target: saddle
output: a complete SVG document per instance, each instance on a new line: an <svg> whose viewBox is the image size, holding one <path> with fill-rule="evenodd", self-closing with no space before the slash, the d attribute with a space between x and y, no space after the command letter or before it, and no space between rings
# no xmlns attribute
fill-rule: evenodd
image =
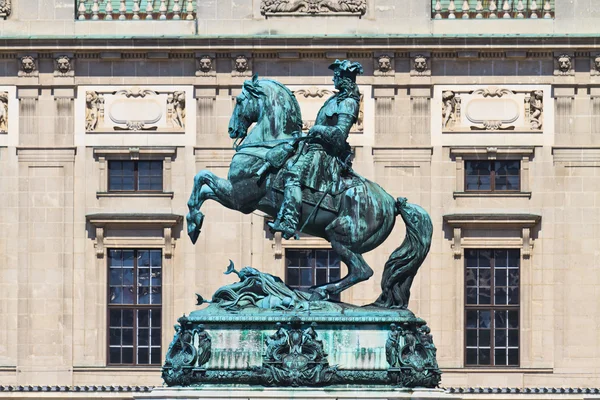
<svg viewBox="0 0 600 400"><path fill-rule="evenodd" d="M344 175L339 177L338 179L327 193L302 186L302 202L309 204L337 214L345 191L349 189L363 184L365 180L351 170ZM283 194L285 185L284 172L286 172L282 169L277 172L271 184L271 191Z"/></svg>

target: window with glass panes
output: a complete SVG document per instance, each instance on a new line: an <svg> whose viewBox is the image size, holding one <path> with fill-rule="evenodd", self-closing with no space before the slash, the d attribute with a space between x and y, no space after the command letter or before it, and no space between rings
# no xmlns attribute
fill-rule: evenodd
<svg viewBox="0 0 600 400"><path fill-rule="evenodd" d="M326 284L340 279L340 260L338 255L333 250L301 249L286 249L286 284L293 288L306 291L312 286ZM340 301L340 294L330 296L330 299Z"/></svg>
<svg viewBox="0 0 600 400"><path fill-rule="evenodd" d="M520 161L516 160L465 160L465 191L480 191L497 192L520 191Z"/></svg>
<svg viewBox="0 0 600 400"><path fill-rule="evenodd" d="M108 191L163 191L163 161L124 161L112 160L108 162Z"/></svg>
<svg viewBox="0 0 600 400"><path fill-rule="evenodd" d="M108 365L161 365L161 316L162 290L162 251L153 249L136 250L132 249L109 249L108 257Z"/></svg>
<svg viewBox="0 0 600 400"><path fill-rule="evenodd" d="M516 249L465 249L465 345L466 349L465 360L465 366L519 366L519 298L520 276L520 252Z"/></svg>

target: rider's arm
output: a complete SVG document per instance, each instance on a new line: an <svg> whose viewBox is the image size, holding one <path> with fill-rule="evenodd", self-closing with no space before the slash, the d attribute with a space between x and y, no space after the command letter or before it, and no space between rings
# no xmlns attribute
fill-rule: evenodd
<svg viewBox="0 0 600 400"><path fill-rule="evenodd" d="M319 134L323 141L336 149L343 149L350 130L352 126L356 121L358 113L358 104L354 99L348 98L342 101L338 104L338 108L335 114L337 115L337 124L332 126L324 125L315 125L311 130L311 134Z"/></svg>

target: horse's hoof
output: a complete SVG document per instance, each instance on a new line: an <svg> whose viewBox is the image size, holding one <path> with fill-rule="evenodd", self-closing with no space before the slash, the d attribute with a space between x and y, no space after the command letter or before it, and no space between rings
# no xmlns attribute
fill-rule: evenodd
<svg viewBox="0 0 600 400"><path fill-rule="evenodd" d="M195 244L199 236L204 218L204 214L199 211L187 215L188 229L188 234L193 244Z"/></svg>
<svg viewBox="0 0 600 400"><path fill-rule="evenodd" d="M311 288L310 291L312 292L309 301L319 301L326 300L328 296L326 290L323 288Z"/></svg>

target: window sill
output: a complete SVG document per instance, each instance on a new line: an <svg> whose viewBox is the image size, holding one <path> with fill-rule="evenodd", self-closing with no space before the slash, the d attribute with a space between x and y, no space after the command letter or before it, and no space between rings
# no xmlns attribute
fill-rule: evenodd
<svg viewBox="0 0 600 400"><path fill-rule="evenodd" d="M106 197L135 197L146 198L150 197L167 198L173 198L175 192L97 192L96 194L97 198Z"/></svg>
<svg viewBox="0 0 600 400"><path fill-rule="evenodd" d="M504 192L506 193L498 192L453 192L453 198L474 197L484 198L493 197L499 197L506 198L504 197L526 198L531 198L532 192Z"/></svg>

